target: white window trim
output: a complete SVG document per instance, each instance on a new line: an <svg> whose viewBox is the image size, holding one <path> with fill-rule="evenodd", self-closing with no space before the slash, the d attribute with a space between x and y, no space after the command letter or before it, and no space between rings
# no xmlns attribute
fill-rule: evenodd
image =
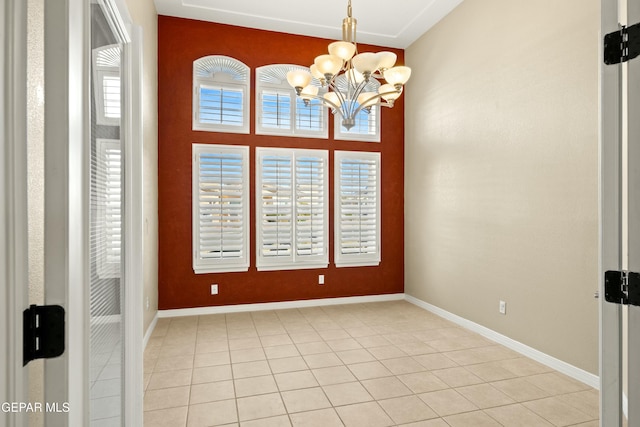
<svg viewBox="0 0 640 427"><path fill-rule="evenodd" d="M370 142L380 142L381 128L381 106L371 106L372 110L375 110L376 117L375 124L376 129L375 134L371 135L370 134L350 133L343 129L341 122L342 122L342 117L338 115L334 115L334 139L337 140Z"/></svg>
<svg viewBox="0 0 640 427"><path fill-rule="evenodd" d="M261 135L273 135L293 137L315 138L328 139L328 117L330 113L326 107L320 106L322 113L322 129L318 131L312 131L296 128L297 108L297 97L294 89L284 79L280 84L272 83L262 82L260 78L260 73L267 70L272 67L305 68L300 66L287 64L274 64L257 68L256 73L255 132ZM290 97L290 121L291 125L290 129L283 129L264 127L262 125L262 96L264 91L269 89L288 93Z"/></svg>
<svg viewBox="0 0 640 427"><path fill-rule="evenodd" d="M380 264L381 260L381 206L382 202L381 195L381 153L375 152L335 151L334 154L334 223L334 260L336 267L347 267L376 266ZM342 224L341 221L341 183L340 162L344 159L374 160L377 166L376 187L377 191L376 216L377 220L376 227L376 237L377 249L375 253L371 254L342 254L340 249L341 231Z"/></svg>
<svg viewBox="0 0 640 427"><path fill-rule="evenodd" d="M193 82L192 105L192 130L218 132L250 134L250 71L249 67L237 59L218 55L212 55L197 59L193 63ZM199 121L199 115L201 90L202 86L214 88L228 88L234 90L242 90L242 95L243 123L239 126L235 125L221 124L203 123ZM235 80L231 74L224 72L219 72L208 77L199 76L197 72L198 63L213 58L221 58L221 60L232 62L238 68L242 69L246 76L245 81L241 81Z"/></svg>
<svg viewBox="0 0 640 427"><path fill-rule="evenodd" d="M119 247L117 249L118 254L109 254L110 242L108 230L110 228L106 226L104 228L105 233L101 233L96 236L97 242L97 248L105 248L105 250L99 250L96 259L96 272L98 277L102 279L109 278L121 278L122 252L122 235L121 235ZM122 149L121 140L96 138L96 156L98 161L102 160L108 149L116 148L120 151L122 160ZM97 207L96 217L96 221L101 222L107 222L107 210L105 204L106 200L100 200ZM117 228L122 230L123 206L123 195L121 191L119 200L120 202L120 220L117 224ZM123 165L121 159L120 170L120 180L118 184L118 188L122 188L122 179ZM110 187L108 179L110 175L105 173L107 181L102 183L106 188ZM118 262L109 262L110 255L113 257L117 256ZM104 199L106 194L103 192L95 195ZM107 169L106 163L100 167ZM106 172L104 169L96 172Z"/></svg>
<svg viewBox="0 0 640 427"><path fill-rule="evenodd" d="M249 174L249 146L232 146L212 144L192 144L193 153L192 162L192 249L193 269L196 274L227 272L239 272L248 270L250 261L249 246L249 215L250 211ZM242 245L243 257L228 259L202 259L198 254L200 238L199 219L199 155L203 153L228 153L241 154L243 163L242 190L243 204L242 208L243 222L243 240Z"/></svg>
<svg viewBox="0 0 640 427"><path fill-rule="evenodd" d="M329 228L329 198L328 177L329 173L328 162L328 150L314 150L279 148L267 148L257 147L256 152L256 263L258 271L288 270L328 268ZM293 244L291 256L271 259L263 257L261 251L263 242L262 223L262 212L263 207L262 200L262 158L269 155L290 157L292 162L292 227L291 232ZM296 185L295 176L296 158L306 156L320 157L324 162L323 185L323 208L324 250L322 255L314 256L297 256L295 242L296 238L296 207L295 200L296 196L295 189Z"/></svg>

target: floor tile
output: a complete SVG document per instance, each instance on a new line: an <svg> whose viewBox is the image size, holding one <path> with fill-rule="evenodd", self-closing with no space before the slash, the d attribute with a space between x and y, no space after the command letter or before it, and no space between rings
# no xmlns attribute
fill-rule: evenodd
<svg viewBox="0 0 640 427"><path fill-rule="evenodd" d="M247 397L237 399L237 403L239 418L241 422L244 421L271 417L279 415L286 414L286 411L283 402L279 393L272 393L263 395Z"/></svg>
<svg viewBox="0 0 640 427"><path fill-rule="evenodd" d="M412 391L405 386L400 380L395 377L386 377L384 378L379 378L362 381L362 385L364 386L374 399L379 400L403 396L412 394Z"/></svg>
<svg viewBox="0 0 640 427"><path fill-rule="evenodd" d="M457 391L481 409L512 404L516 403L514 400L489 384L480 384L457 388L455 389Z"/></svg>
<svg viewBox="0 0 640 427"><path fill-rule="evenodd" d="M268 376L263 376L244 378L234 380L236 396L239 397L244 397L262 394L273 393L278 391L278 388L272 375L266 375Z"/></svg>
<svg viewBox="0 0 640 427"><path fill-rule="evenodd" d="M391 371L394 375L399 375L424 371L425 369L423 366L411 357L401 357L403 358L387 359L380 362Z"/></svg>
<svg viewBox="0 0 640 427"><path fill-rule="evenodd" d="M186 426L188 407L184 405L184 407L159 410L144 412L144 427L182 427Z"/></svg>
<svg viewBox="0 0 640 427"><path fill-rule="evenodd" d="M398 376L398 377L412 392L417 394L450 388L449 386L430 372L417 372L419 373L406 374Z"/></svg>
<svg viewBox="0 0 640 427"><path fill-rule="evenodd" d="M191 405L189 407L187 422L187 427L205 427L223 425L236 422L238 421L238 417L235 400L225 400L222 401Z"/></svg>
<svg viewBox="0 0 640 427"><path fill-rule="evenodd" d="M257 361L253 362L237 363L232 365L233 378L237 379L257 376L261 376L271 374L269 364L265 361Z"/></svg>
<svg viewBox="0 0 640 427"><path fill-rule="evenodd" d="M439 415L442 416L452 415L460 413L474 411L478 409L478 407L454 390L448 389L449 390L444 390L420 394L418 397L422 400Z"/></svg>
<svg viewBox="0 0 640 427"><path fill-rule="evenodd" d="M521 402L545 398L550 394L533 385L524 378L516 378L514 379L505 380L489 383L493 386L516 401Z"/></svg>
<svg viewBox="0 0 640 427"><path fill-rule="evenodd" d="M338 407L336 410L346 427L382 427L395 425L389 417L376 402L370 402L368 403L364 403Z"/></svg>
<svg viewBox="0 0 640 427"><path fill-rule="evenodd" d="M344 365L342 361L335 353L324 353L320 354L314 354L302 356L309 368L319 368Z"/></svg>
<svg viewBox="0 0 640 427"><path fill-rule="evenodd" d="M526 380L551 395L557 395L571 393L588 390L590 387L559 373L554 372L550 373L540 374L526 377Z"/></svg>
<svg viewBox="0 0 640 427"><path fill-rule="evenodd" d="M586 391L567 394L558 397L559 400L592 417L592 419L598 419L599 415L599 393L594 389Z"/></svg>
<svg viewBox="0 0 640 427"><path fill-rule="evenodd" d="M147 389L150 390L190 385L192 378L192 372L191 368L186 370L170 371L166 372L152 373Z"/></svg>
<svg viewBox="0 0 640 427"><path fill-rule="evenodd" d="M421 342L411 342L397 345L397 347L408 355L413 356L436 353L437 350L425 343Z"/></svg>
<svg viewBox="0 0 640 427"><path fill-rule="evenodd" d="M524 406L520 404L511 405L487 409L483 411L496 420L504 426L535 427L551 427L553 425Z"/></svg>
<svg viewBox="0 0 640 427"><path fill-rule="evenodd" d="M232 373L230 365L221 365L219 366L214 366L198 368L194 368L192 380L192 384L197 384L220 381L232 379Z"/></svg>
<svg viewBox="0 0 640 427"><path fill-rule="evenodd" d="M290 416L293 427L342 427L343 424L334 408L326 409L291 414Z"/></svg>
<svg viewBox="0 0 640 427"><path fill-rule="evenodd" d="M505 369L511 372L515 375L519 377L528 376L545 373L554 371L552 369L530 359L521 357L514 359L506 360L501 363L501 366Z"/></svg>
<svg viewBox="0 0 640 427"><path fill-rule="evenodd" d="M307 355L323 353L330 353L332 352L331 348L324 342L322 341L320 342L313 342L296 344L297 349L301 355Z"/></svg>
<svg viewBox="0 0 640 427"><path fill-rule="evenodd" d="M159 372L170 371L186 369L192 369L194 364L194 355L187 355L185 356L159 357L156 363L153 372Z"/></svg>
<svg viewBox="0 0 640 427"><path fill-rule="evenodd" d="M293 413L328 408L332 407L330 403L322 389L318 387L315 388L311 388L296 390L282 392L282 398L288 413Z"/></svg>
<svg viewBox="0 0 640 427"><path fill-rule="evenodd" d="M464 367L460 367L456 368L450 368L439 370L432 371L432 373L443 381L451 387L459 387L483 383L483 380L473 374Z"/></svg>
<svg viewBox="0 0 640 427"><path fill-rule="evenodd" d="M258 420L245 421L241 423L241 427L289 427L292 425L288 416L286 415L282 415L274 417L257 419Z"/></svg>
<svg viewBox="0 0 640 427"><path fill-rule="evenodd" d="M308 370L304 371L300 371L277 374L274 376L280 391L284 391L304 388L315 387L319 385L311 371Z"/></svg>
<svg viewBox="0 0 640 427"><path fill-rule="evenodd" d="M372 362L368 362L348 365L348 367L358 380L364 380L383 377L392 376L392 372L383 365L378 361L374 361Z"/></svg>
<svg viewBox="0 0 640 427"><path fill-rule="evenodd" d="M294 344L288 334L276 334L278 335L261 336L260 339L263 347L268 347Z"/></svg>
<svg viewBox="0 0 640 427"><path fill-rule="evenodd" d="M290 357L278 359L270 359L268 362L272 372L275 374L280 373L297 371L310 369L305 360L300 356L296 356L294 357Z"/></svg>
<svg viewBox="0 0 640 427"><path fill-rule="evenodd" d="M524 406L542 417L556 426L567 426L592 420L592 417L555 398L547 398L523 403Z"/></svg>
<svg viewBox="0 0 640 427"><path fill-rule="evenodd" d="M455 362L443 354L439 353L435 353L433 354L428 354L415 356L412 358L416 361L426 369L431 371L434 370L438 370L447 368L458 367L459 365Z"/></svg>
<svg viewBox="0 0 640 427"><path fill-rule="evenodd" d="M253 361L266 360L265 351L261 348L250 348L252 349L232 350L230 351L231 361L233 363L251 362Z"/></svg>
<svg viewBox="0 0 640 427"><path fill-rule="evenodd" d="M348 383L324 386L323 389L333 406L349 405L351 404L365 402L373 400L371 396L359 382L351 382L353 383Z"/></svg>
<svg viewBox="0 0 640 427"><path fill-rule="evenodd" d="M450 425L448 424L440 418L436 418L436 419L421 421L411 423L403 424L402 423L401 427L450 427Z"/></svg>
<svg viewBox="0 0 640 427"><path fill-rule="evenodd" d="M326 341L327 345L335 352L337 351L354 350L363 348L355 339L351 338L345 338L341 339Z"/></svg>
<svg viewBox="0 0 640 427"><path fill-rule="evenodd" d="M229 350L242 350L254 348L262 348L261 340L257 337L249 338L229 339Z"/></svg>
<svg viewBox="0 0 640 427"><path fill-rule="evenodd" d="M393 344L389 346L376 347L368 349L369 353L370 353L378 360L390 359L404 357L408 355Z"/></svg>
<svg viewBox="0 0 640 427"><path fill-rule="evenodd" d="M346 366L337 366L333 367L329 367L325 368L313 369L312 372L316 379L320 385L326 385L343 383L356 381L357 380Z"/></svg>
<svg viewBox="0 0 640 427"><path fill-rule="evenodd" d="M230 381L210 382L211 383L195 384L191 385L190 402L191 405L222 400L234 399L236 396L233 381L229 380Z"/></svg>
<svg viewBox="0 0 640 427"><path fill-rule="evenodd" d="M292 357L299 356L300 354L297 349L295 345L291 344L286 344L288 345L283 345L268 347L264 349L267 359L275 359Z"/></svg>
<svg viewBox="0 0 640 427"><path fill-rule="evenodd" d="M452 427L501 427L501 424L483 412L479 411L475 411L446 417L443 419Z"/></svg>
<svg viewBox="0 0 640 427"><path fill-rule="evenodd" d="M379 335L372 335L374 336L357 337L356 340L362 347L366 348L370 348L382 346L386 346L391 344L387 339Z"/></svg>
<svg viewBox="0 0 640 427"><path fill-rule="evenodd" d="M416 396L406 396L383 400L378 402L385 411L393 420L396 424L402 424L430 419L437 418L437 414Z"/></svg>
<svg viewBox="0 0 640 427"><path fill-rule="evenodd" d="M509 371L501 366L501 362L491 362L480 364L468 366L465 368L486 382L491 382L515 378L516 376L513 372Z"/></svg>
<svg viewBox="0 0 640 427"><path fill-rule="evenodd" d="M183 386L181 387L167 388L155 390L151 390L144 394L144 411L150 411L154 410L185 406L189 405L189 400L190 386Z"/></svg>
<svg viewBox="0 0 640 427"><path fill-rule="evenodd" d="M202 367L224 365L231 363L230 356L228 351L222 351L224 352L203 353L199 353L195 354L194 363L194 367Z"/></svg>

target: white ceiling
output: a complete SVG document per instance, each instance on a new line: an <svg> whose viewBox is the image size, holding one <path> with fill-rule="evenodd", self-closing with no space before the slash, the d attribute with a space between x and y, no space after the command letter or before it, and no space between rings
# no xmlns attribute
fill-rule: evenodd
<svg viewBox="0 0 640 427"><path fill-rule="evenodd" d="M340 40L342 19L347 16L347 0L325 0L318 2L311 2L300 0L154 0L158 14L208 21L246 27ZM396 3L392 0L352 0L353 17L357 19L357 42L405 49L464 0L401 0Z"/></svg>

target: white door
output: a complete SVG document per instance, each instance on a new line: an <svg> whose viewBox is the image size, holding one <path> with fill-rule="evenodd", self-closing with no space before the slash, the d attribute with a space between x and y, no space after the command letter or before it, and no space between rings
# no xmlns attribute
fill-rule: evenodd
<svg viewBox="0 0 640 427"><path fill-rule="evenodd" d="M601 331L600 335L601 357L601 427L621 427L627 417L629 427L640 427L640 364L640 308L633 293L640 290L640 283L627 282L629 287L625 291L628 304L620 304L607 301L612 294L607 295L604 277L606 271L627 272L633 282L637 276L632 273L640 273L640 166L640 120L640 58L630 58L608 64L601 60L601 148L600 153L601 181L600 185L601 227L601 290ZM602 0L602 35L618 33L623 23L627 27L640 22L640 0ZM608 45L619 51L620 42L614 38ZM640 32L632 36L631 44L637 44ZM612 277L608 281L619 289L620 283ZM605 49L601 58L611 58ZM632 56L637 47L628 50Z"/></svg>
<svg viewBox="0 0 640 427"><path fill-rule="evenodd" d="M46 0L44 13L45 139L44 168L44 237L45 305L57 305L65 309L65 334L64 351L61 356L44 360L43 402L31 402L27 393L27 376L22 364L22 311L27 308L27 223L26 129L28 125L26 105L26 3L22 0L0 0L0 18L6 30L0 40L2 88L0 92L1 125L0 221L0 277L2 281L0 339L6 344L0 355L0 401L18 404L0 410L0 425L26 426L29 410L43 412L45 426L118 426L142 424L142 337L140 271L141 259L141 127L139 81L141 31L132 24L122 0Z"/></svg>

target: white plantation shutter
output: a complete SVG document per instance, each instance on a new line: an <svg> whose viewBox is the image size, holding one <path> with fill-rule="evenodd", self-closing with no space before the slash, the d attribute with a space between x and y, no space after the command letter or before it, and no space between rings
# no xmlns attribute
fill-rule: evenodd
<svg viewBox="0 0 640 427"><path fill-rule="evenodd" d="M314 256L322 256L325 252L326 241L325 236L326 227L325 222L325 195L326 191L324 183L326 159L312 156L297 156L296 161L296 252L299 257Z"/></svg>
<svg viewBox="0 0 640 427"><path fill-rule="evenodd" d="M96 121L98 125L102 125L119 126L121 114L121 81L120 77L121 47L118 45L107 45L93 50L93 73Z"/></svg>
<svg viewBox="0 0 640 427"><path fill-rule="evenodd" d="M248 147L225 146L209 144L193 144L193 268L196 273L235 271L246 271L249 265L248 244L249 229L248 224L249 202L248 179Z"/></svg>
<svg viewBox="0 0 640 427"><path fill-rule="evenodd" d="M122 213L122 153L120 140L96 139L96 155L93 161L93 185L95 193L96 214L95 233L96 266L98 278L119 278L121 269Z"/></svg>
<svg viewBox="0 0 640 427"><path fill-rule="evenodd" d="M328 263L327 236L327 218L328 214L327 191L328 182L326 173L328 154L325 150L268 149L257 148L256 186L257 202L257 268L263 270L310 268L326 267Z"/></svg>
<svg viewBox="0 0 640 427"><path fill-rule="evenodd" d="M268 155L261 158L261 214L259 218L261 231L261 256L265 258L276 257L292 257L292 232L293 202L292 185L293 181L292 172L292 158L284 156Z"/></svg>
<svg viewBox="0 0 640 427"><path fill-rule="evenodd" d="M256 134L270 134L286 136L300 136L318 138L324 138L328 137L327 126L327 117L326 110L318 101L314 100L306 104L301 98L297 97L295 91L287 81L286 76L289 71L305 68L297 65L281 64L261 66L256 69ZM321 84L315 77L311 83L321 89Z"/></svg>
<svg viewBox="0 0 640 427"><path fill-rule="evenodd" d="M234 58L218 55L201 57L193 62L193 114L192 129L199 130L240 133L249 133L249 104L248 95L250 91L250 68Z"/></svg>
<svg viewBox="0 0 640 427"><path fill-rule="evenodd" d="M338 267L349 266L378 265L380 261L380 153L335 151L336 186L335 193L335 218L336 222L335 231L335 262Z"/></svg>
<svg viewBox="0 0 640 427"><path fill-rule="evenodd" d="M261 126L265 128L280 129L288 130L291 129L291 115L292 111L291 98L291 92L274 90L266 90L262 92L262 110L260 116Z"/></svg>
<svg viewBox="0 0 640 427"><path fill-rule="evenodd" d="M217 87L201 85L199 88L199 107L198 116L200 124L209 124L235 126L243 126L244 117L243 96L243 91L240 89L235 89L231 87L217 86Z"/></svg>

